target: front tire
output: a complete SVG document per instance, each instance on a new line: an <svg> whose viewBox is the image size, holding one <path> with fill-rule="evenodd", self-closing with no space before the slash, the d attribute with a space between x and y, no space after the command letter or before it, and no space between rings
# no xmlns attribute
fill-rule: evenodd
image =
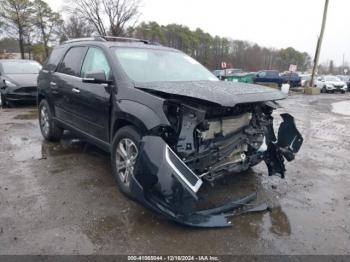
<svg viewBox="0 0 350 262"><path fill-rule="evenodd" d="M139 151L139 147L141 136L136 130L133 126L126 126L119 129L116 133L113 139L112 144L111 162L113 175L121 192L128 196L128 197L132 197L130 187L130 182L133 175L134 167Z"/></svg>
<svg viewBox="0 0 350 262"><path fill-rule="evenodd" d="M47 101L46 100L42 100L39 105L39 119L40 129L42 134L45 139L52 142L59 141L61 138L64 130L57 126L53 119L53 115L51 111L50 107Z"/></svg>
<svg viewBox="0 0 350 262"><path fill-rule="evenodd" d="M327 93L327 90L325 86L321 89L321 93Z"/></svg>

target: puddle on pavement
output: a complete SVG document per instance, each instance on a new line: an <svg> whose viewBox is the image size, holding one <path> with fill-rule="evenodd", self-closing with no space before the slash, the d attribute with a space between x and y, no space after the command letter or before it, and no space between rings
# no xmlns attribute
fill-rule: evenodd
<svg viewBox="0 0 350 262"><path fill-rule="evenodd" d="M272 234L281 237L288 237L292 234L291 225L287 213L283 210L275 196L275 192L266 189L261 183L260 175L252 169L240 174L235 174L213 187L208 184L204 184L203 191L200 196L204 203L201 208L206 208L225 203L229 200L240 198L252 192L257 192L258 196L257 200L251 203L258 203L267 202L271 209L270 211L238 215L229 219L232 223L232 227L224 229L219 229L209 230L205 228L197 229L179 225L160 216L140 205L136 205L130 200L117 209L120 213L114 216L108 216L96 217L86 225L85 232L92 242L102 247L107 243L118 244L123 238L126 242L130 239L136 239L141 241L149 239L150 235L154 235L154 244L158 249L167 250L170 239L176 239L175 247L179 244L183 249L183 244L188 241L189 232L193 238L199 238L203 237L215 239L215 243L209 241L201 242L201 250L209 250L227 244L227 233L233 232L236 238L242 236L257 239L261 239L267 237ZM223 230L227 232L225 234L219 233Z"/></svg>
<svg viewBox="0 0 350 262"><path fill-rule="evenodd" d="M283 210L281 206L280 206L273 208L269 214L270 223L269 228L269 232L274 234L278 236L289 236L291 233L291 226L287 215Z"/></svg>
<svg viewBox="0 0 350 262"><path fill-rule="evenodd" d="M338 114L349 116L350 116L350 101L342 101L340 102L332 103L332 112Z"/></svg>
<svg viewBox="0 0 350 262"><path fill-rule="evenodd" d="M29 160L34 159L38 160L42 158L41 145L42 144L37 143L31 139L27 137L23 137L18 136L14 137L10 137L9 142L13 145L17 147L16 152L13 156L15 161L20 161L20 162Z"/></svg>
<svg viewBox="0 0 350 262"><path fill-rule="evenodd" d="M21 114L17 115L12 119L23 120L31 120L36 119L38 118L37 111L38 110L32 110L28 112L25 114Z"/></svg>
<svg viewBox="0 0 350 262"><path fill-rule="evenodd" d="M99 154L100 152L92 146L81 140L73 138L69 135L65 135L65 137L58 143L53 143L47 142L43 140L36 141L30 138L26 137L14 136L16 137L10 137L10 143L17 147L16 152L13 157L17 161L25 161L33 159L35 160L46 159L46 158L79 153Z"/></svg>

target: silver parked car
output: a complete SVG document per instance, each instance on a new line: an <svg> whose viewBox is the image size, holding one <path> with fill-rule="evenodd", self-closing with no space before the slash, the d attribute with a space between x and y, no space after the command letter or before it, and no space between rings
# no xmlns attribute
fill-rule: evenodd
<svg viewBox="0 0 350 262"><path fill-rule="evenodd" d="M331 92L331 93L338 92L345 93L347 89L347 86L345 82L341 80L337 77L335 76L329 75L327 76L322 76L317 78L317 80L316 84L318 88L320 88L322 93L326 93Z"/></svg>

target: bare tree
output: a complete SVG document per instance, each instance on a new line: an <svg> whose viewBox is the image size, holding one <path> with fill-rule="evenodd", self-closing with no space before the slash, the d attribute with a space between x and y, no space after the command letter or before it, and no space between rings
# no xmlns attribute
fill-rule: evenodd
<svg viewBox="0 0 350 262"><path fill-rule="evenodd" d="M138 17L139 11L138 13L139 4L140 0L67 0L69 4L68 9L71 13L76 15L87 22L92 24L95 28L96 32L100 35L105 36L109 33L114 36L118 36L123 34L126 24L134 20Z"/></svg>
<svg viewBox="0 0 350 262"><path fill-rule="evenodd" d="M28 0L0 0L0 17L4 24L7 32L10 35L16 35L18 38L20 49L21 54L21 58L24 59L25 47L25 38L26 34L30 28L30 22L32 11L33 13L31 2Z"/></svg>
<svg viewBox="0 0 350 262"><path fill-rule="evenodd" d="M331 74L335 74L334 73L335 69L334 71L335 67L334 62L335 61L331 60L329 62L328 72Z"/></svg>
<svg viewBox="0 0 350 262"><path fill-rule="evenodd" d="M64 32L64 36L67 38L74 38L87 37L94 33L95 32L95 28L77 17L73 15L68 18L69 19L65 22L63 30Z"/></svg>
<svg viewBox="0 0 350 262"><path fill-rule="evenodd" d="M68 0L69 5L68 9L72 15L75 15L84 20L88 23L91 23L95 28L98 34L103 36L107 35L106 30L105 23L103 20L103 14L104 16L103 10L101 4L101 0Z"/></svg>
<svg viewBox="0 0 350 262"><path fill-rule="evenodd" d="M109 29L109 33L113 36L118 36L123 35L125 27L127 23L137 19L139 15L139 10L138 12L140 1L138 0L102 0L102 5L103 3L104 10L108 17L109 21L110 28Z"/></svg>

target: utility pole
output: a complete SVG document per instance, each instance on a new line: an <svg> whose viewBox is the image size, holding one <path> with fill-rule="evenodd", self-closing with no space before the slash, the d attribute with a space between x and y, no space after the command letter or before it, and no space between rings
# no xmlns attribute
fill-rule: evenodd
<svg viewBox="0 0 350 262"><path fill-rule="evenodd" d="M325 4L324 8L322 24L321 29L320 35L317 42L316 50L314 59L314 63L312 73L310 84L310 87L313 87L314 80L315 74L318 64L320 52L322 44L323 37L325 28L327 15L328 7L329 0L325 0Z"/></svg>

